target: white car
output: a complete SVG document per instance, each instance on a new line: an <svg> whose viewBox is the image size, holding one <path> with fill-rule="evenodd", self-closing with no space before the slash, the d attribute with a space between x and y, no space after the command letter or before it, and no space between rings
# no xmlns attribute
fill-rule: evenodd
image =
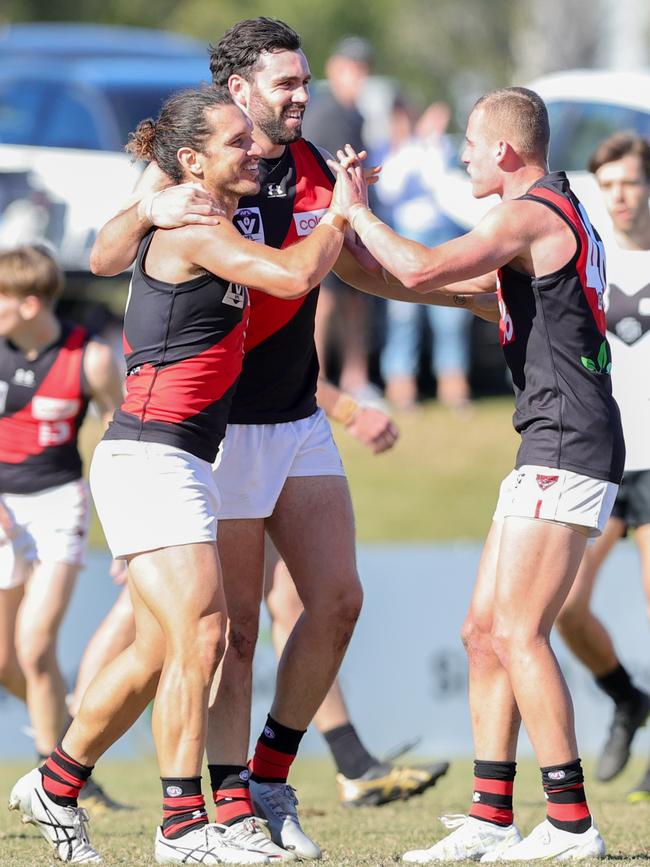
<svg viewBox="0 0 650 867"><path fill-rule="evenodd" d="M572 187L585 206L594 224L602 234L608 234L610 225L596 182L587 169L589 157L601 141L617 131L631 130L650 138L650 72L617 72L602 70L572 70L545 75L527 85L544 99L548 107L551 129L549 164L551 170L565 170L569 173ZM440 181L440 202L451 217L467 228L471 228L497 201L496 197L478 201L473 199L468 179L464 169L452 172Z"/></svg>

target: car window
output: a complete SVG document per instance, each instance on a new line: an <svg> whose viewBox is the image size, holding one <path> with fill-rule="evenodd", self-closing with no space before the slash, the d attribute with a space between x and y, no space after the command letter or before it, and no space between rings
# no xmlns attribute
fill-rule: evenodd
<svg viewBox="0 0 650 867"><path fill-rule="evenodd" d="M36 82L17 82L13 80L0 83L0 142L14 144L34 144L34 133L37 120L41 116L43 106L47 104L47 98L52 96L52 88Z"/></svg>
<svg viewBox="0 0 650 867"><path fill-rule="evenodd" d="M573 171L586 169L589 158L601 141L615 132L623 130L632 130L643 136L650 136L650 114L622 106L600 103L549 101L548 105L551 130L551 140L549 160L550 169Z"/></svg>
<svg viewBox="0 0 650 867"><path fill-rule="evenodd" d="M102 149L102 143L94 110L86 96L58 83L15 79L0 83L0 141L5 143L40 146L94 149Z"/></svg>
<svg viewBox="0 0 650 867"><path fill-rule="evenodd" d="M129 133L134 131L140 121L149 117L156 118L163 103L172 92L192 86L189 82L179 82L173 85L143 85L139 86L129 83L128 87L118 87L112 86L106 89L105 94L116 122L120 139L123 145L127 143Z"/></svg>

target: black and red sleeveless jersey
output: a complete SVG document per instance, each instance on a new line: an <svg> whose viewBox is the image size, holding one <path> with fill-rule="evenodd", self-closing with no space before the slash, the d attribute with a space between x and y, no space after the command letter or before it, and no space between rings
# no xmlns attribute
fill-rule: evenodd
<svg viewBox="0 0 650 867"><path fill-rule="evenodd" d="M61 333L58 339L40 353L36 359L30 361L20 349L8 339L0 339L0 493L33 493L80 479L82 468L77 443L78 432L86 412L88 403L83 372L83 360L88 334L84 328L61 322Z"/></svg>
<svg viewBox="0 0 650 867"><path fill-rule="evenodd" d="M174 285L147 276L144 263L155 231L151 231L142 239L134 268L125 315L123 341L127 369L126 396L105 434L104 439L137 440L173 445L209 462L214 460L225 429L233 393L241 370L244 337L249 311L248 291L245 286L228 282L210 273Z"/></svg>
<svg viewBox="0 0 650 867"><path fill-rule="evenodd" d="M619 410L612 396L611 377L611 355L607 340L604 307L605 263L603 246L582 205L571 190L564 172L554 172L539 179L521 199L548 206L570 226L578 244L575 254L565 266L550 274L535 279L506 266L499 270L500 340L513 380L516 399L514 427L523 437L515 465L533 464L565 469L618 484L622 476L625 453Z"/></svg>
<svg viewBox="0 0 650 867"><path fill-rule="evenodd" d="M282 300L251 288L251 315L245 343L245 355L242 373L232 405L230 419L231 423L254 424L287 422L310 416L316 409L316 388L319 370L314 341L314 323L318 293L318 286L298 300ZM316 147L302 139L289 145L278 160L260 160L260 192L255 196L243 198L234 218L235 226L248 238L276 248L285 248L311 233L329 206L334 180L324 160Z"/></svg>

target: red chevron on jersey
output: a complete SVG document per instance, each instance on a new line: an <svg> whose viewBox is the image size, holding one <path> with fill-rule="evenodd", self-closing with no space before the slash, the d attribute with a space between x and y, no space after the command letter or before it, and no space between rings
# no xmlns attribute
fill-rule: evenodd
<svg viewBox="0 0 650 867"><path fill-rule="evenodd" d="M605 253L602 242L595 234L588 217L581 205L578 212L569 199L547 188L533 188L529 193L532 197L543 199L558 207L579 236L580 248L576 268L584 292L598 328L604 338L606 332L606 316L604 308L605 276L604 277Z"/></svg>
<svg viewBox="0 0 650 867"><path fill-rule="evenodd" d="M86 408L86 400L82 392L82 371L83 355L88 336L85 329L79 326L74 328L58 351L53 364L27 404L17 411L0 417L0 462L11 464L20 464L32 456L43 454L47 449L75 443L79 427Z"/></svg>
<svg viewBox="0 0 650 867"><path fill-rule="evenodd" d="M240 373L243 354L243 337L246 327L246 314L241 322L216 344L205 351L176 363L160 367L146 363L126 378L126 396L121 410L138 417L142 422L159 421L172 424L183 421L196 415L222 398L236 381ZM200 390L187 393L187 382L193 379L200 384Z"/></svg>
<svg viewBox="0 0 650 867"><path fill-rule="evenodd" d="M293 211L294 215L309 213L315 227L331 202L332 188L331 182L319 168L307 143L302 139L289 146L295 164L296 178L295 197ZM278 331L292 320L305 301L306 295L298 299L286 300L276 298L253 288L250 292L251 314L249 328L246 336L245 351L249 351ZM309 231L299 232L294 218L279 249L284 249L301 240Z"/></svg>

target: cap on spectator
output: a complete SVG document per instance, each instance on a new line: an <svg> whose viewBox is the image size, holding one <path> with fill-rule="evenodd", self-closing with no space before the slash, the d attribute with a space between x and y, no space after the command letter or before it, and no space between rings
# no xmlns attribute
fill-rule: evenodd
<svg viewBox="0 0 650 867"><path fill-rule="evenodd" d="M346 35L340 39L331 52L331 56L341 56L360 63L371 64L373 59L373 52L370 43L363 37L356 35Z"/></svg>

